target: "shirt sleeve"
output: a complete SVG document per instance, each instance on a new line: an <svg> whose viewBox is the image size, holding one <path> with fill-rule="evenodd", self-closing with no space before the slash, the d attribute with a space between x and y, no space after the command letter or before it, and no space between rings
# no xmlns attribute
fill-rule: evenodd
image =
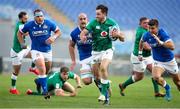
<svg viewBox="0 0 180 109"><path fill-rule="evenodd" d="M147 40L148 33L144 33L141 38L142 41L144 42L148 41Z"/></svg>
<svg viewBox="0 0 180 109"><path fill-rule="evenodd" d="M55 23L51 22L50 23L50 31L53 31L54 32L58 30L59 28Z"/></svg>
<svg viewBox="0 0 180 109"><path fill-rule="evenodd" d="M22 27L20 28L19 26L19 31L23 33L27 33L29 30L29 23L27 23Z"/></svg>
<svg viewBox="0 0 180 109"><path fill-rule="evenodd" d="M160 39L164 42L172 41L171 40L171 39L169 35L163 30L162 33L162 39Z"/></svg>
<svg viewBox="0 0 180 109"><path fill-rule="evenodd" d="M87 24L86 29L89 31L93 31L93 21L91 21L91 22Z"/></svg>
<svg viewBox="0 0 180 109"><path fill-rule="evenodd" d="M75 40L73 32L71 32L70 36L70 40L72 40L75 44L76 42L76 40Z"/></svg>

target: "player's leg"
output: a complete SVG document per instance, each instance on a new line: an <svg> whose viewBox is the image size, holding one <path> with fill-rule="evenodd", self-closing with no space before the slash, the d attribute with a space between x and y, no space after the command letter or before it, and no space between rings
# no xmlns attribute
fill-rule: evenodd
<svg viewBox="0 0 180 109"><path fill-rule="evenodd" d="M170 101L171 99L171 95L170 91L171 89L169 84L165 81L163 77L161 77L161 76L165 70L163 66L162 67L161 63L155 62L155 63L152 70L152 75L154 80L158 82L157 83L163 87L164 87L165 91L166 89L166 93L165 97L167 101Z"/></svg>
<svg viewBox="0 0 180 109"><path fill-rule="evenodd" d="M177 88L180 92L180 74L178 72L177 74L173 74L171 75L173 79L173 81L177 87Z"/></svg>
<svg viewBox="0 0 180 109"><path fill-rule="evenodd" d="M133 66L133 68L132 75L124 82L119 84L120 92L121 96L125 96L124 91L126 87L132 84L134 84L134 83L139 81L143 79L144 75L144 73L146 65L145 66L144 62L139 61L138 57L132 54L131 55L131 62Z"/></svg>
<svg viewBox="0 0 180 109"><path fill-rule="evenodd" d="M48 74L51 69L52 65L52 51L45 53L43 53L43 54L45 61L46 70L46 74Z"/></svg>
<svg viewBox="0 0 180 109"><path fill-rule="evenodd" d="M92 69L94 76L94 81L96 86L98 87L100 94L98 98L99 103L100 102L105 100L105 96L101 93L102 88L101 81L101 76L99 71L100 65L100 63L96 63L92 64Z"/></svg>
<svg viewBox="0 0 180 109"><path fill-rule="evenodd" d="M89 58L85 59L80 62L81 66L80 72L81 78L84 84L87 85L91 84L92 83L93 75L91 69L90 63L91 59L91 58L90 56Z"/></svg>
<svg viewBox="0 0 180 109"><path fill-rule="evenodd" d="M171 74L173 81L177 87L180 92L180 75L177 63L174 58L172 61L166 63L164 66L167 71L169 71L170 75Z"/></svg>
<svg viewBox="0 0 180 109"><path fill-rule="evenodd" d="M152 77L151 79L153 84L154 92L154 96L157 97L164 97L165 95L166 94L160 93L158 84ZM152 74L152 65L153 67L152 63L151 63L147 65L146 69Z"/></svg>
<svg viewBox="0 0 180 109"><path fill-rule="evenodd" d="M157 97L164 97L165 95L166 94L160 93L158 83L152 78L151 78L154 90L154 96ZM145 59L144 62L146 65L146 69L152 74L153 60L152 56L147 57L143 58Z"/></svg>
<svg viewBox="0 0 180 109"><path fill-rule="evenodd" d="M52 61L47 61L46 63L45 61L46 70L46 74L49 74L49 72L52 66Z"/></svg>
<svg viewBox="0 0 180 109"><path fill-rule="evenodd" d="M104 104L108 104L110 103L109 96L110 98L109 94L111 93L110 90L111 92L110 85L110 80L108 80L108 68L112 60L113 56L113 50L111 49L106 50L103 54L102 53L100 68L100 73L102 78L101 79L102 89L101 91L104 96L105 96L105 100Z"/></svg>
<svg viewBox="0 0 180 109"><path fill-rule="evenodd" d="M20 56L23 54L20 54L16 53L12 48L10 54L12 60L13 70L13 72L11 76L11 84L10 93L13 94L20 94L18 90L16 88L16 84L17 78L19 74L21 66L23 56Z"/></svg>
<svg viewBox="0 0 180 109"><path fill-rule="evenodd" d="M104 103L106 104L110 104L105 102L108 102L109 102L109 94L108 90L110 87L110 80L108 80L108 68L111 61L108 59L104 59L101 61L100 68L100 72L102 76L101 80L101 84L102 86L101 92L105 97L105 101Z"/></svg>
<svg viewBox="0 0 180 109"><path fill-rule="evenodd" d="M37 78L37 83L40 84L43 90L43 94L45 95L45 98L48 93L47 88L47 83L46 72L45 61L42 53L38 51L32 50L31 52L33 61L35 62L36 66L39 71L38 80Z"/></svg>

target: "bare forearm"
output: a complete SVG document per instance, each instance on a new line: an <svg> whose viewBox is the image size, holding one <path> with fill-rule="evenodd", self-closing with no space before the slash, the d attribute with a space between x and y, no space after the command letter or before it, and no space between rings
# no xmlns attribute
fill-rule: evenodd
<svg viewBox="0 0 180 109"><path fill-rule="evenodd" d="M169 50L174 50L175 48L175 46L173 42L169 41L167 42L165 42L161 45L164 46L166 48L171 49Z"/></svg>
<svg viewBox="0 0 180 109"><path fill-rule="evenodd" d="M69 45L69 51L71 59L71 60L75 62L75 51L74 50L75 48Z"/></svg>
<svg viewBox="0 0 180 109"><path fill-rule="evenodd" d="M23 44L24 42L23 33L22 33L19 31L18 30L17 37L18 39L20 44Z"/></svg>

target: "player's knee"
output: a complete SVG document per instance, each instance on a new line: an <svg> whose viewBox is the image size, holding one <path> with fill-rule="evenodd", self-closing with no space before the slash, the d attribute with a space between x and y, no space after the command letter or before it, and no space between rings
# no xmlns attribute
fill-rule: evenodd
<svg viewBox="0 0 180 109"><path fill-rule="evenodd" d="M103 73L107 71L107 68L106 68L102 66L100 69L100 72Z"/></svg>
<svg viewBox="0 0 180 109"><path fill-rule="evenodd" d="M139 81L143 79L144 77L144 73L136 72L134 72L135 81Z"/></svg>

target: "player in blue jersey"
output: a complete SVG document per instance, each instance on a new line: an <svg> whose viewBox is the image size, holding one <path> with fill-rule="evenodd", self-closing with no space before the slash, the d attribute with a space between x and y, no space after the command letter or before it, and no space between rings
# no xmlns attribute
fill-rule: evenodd
<svg viewBox="0 0 180 109"><path fill-rule="evenodd" d="M85 85L88 85L92 83L93 75L92 73L94 73L95 78L94 80L96 84L97 87L101 90L97 83L97 80L99 76L97 75L96 71L92 71L91 66L92 56L91 58L92 46L92 38L90 34L87 35L87 39L86 42L82 42L80 39L80 35L81 31L85 28L88 22L88 19L86 14L84 13L80 13L78 16L78 27L77 27L72 31L70 35L69 46L69 51L71 58L72 62L71 66L71 70L73 70L76 64L75 55L75 46L77 46L81 67L80 71L82 80ZM98 99L100 101L104 101L105 99L105 97L101 94Z"/></svg>
<svg viewBox="0 0 180 109"><path fill-rule="evenodd" d="M149 24L149 32L145 33L143 36L143 37L140 42L139 53L139 60L142 60L141 55L142 57L142 48L143 50L142 44L143 42L147 42L151 47L154 61L154 65L152 71L152 75L154 80L156 80L158 84L165 88L166 92L165 99L169 101L171 100L171 96L170 89L171 91L170 85L160 76L165 72L163 71L168 71L172 76L173 80L177 87L180 92L180 75L178 72L178 67L174 57L174 55L172 51L175 47L173 42L170 37L163 29L159 29L159 24L157 19L151 19L148 24Z"/></svg>
<svg viewBox="0 0 180 109"><path fill-rule="evenodd" d="M23 34L28 32L32 43L31 46L31 53L32 59L35 63L39 72L38 78L36 82L36 83L40 84L43 90L43 94L45 95L45 98L49 98L49 95L47 95L47 82L46 75L51 67L52 61L52 56L51 45L56 39L56 38L60 36L60 31L58 27L55 24L48 20L44 19L44 17L43 13L40 9L36 9L34 12L34 20L27 23L24 26L18 33L18 38L22 48L26 48L26 46L23 39ZM55 32L54 33L52 36L51 31Z"/></svg>
<svg viewBox="0 0 180 109"><path fill-rule="evenodd" d="M69 51L71 58L72 62L71 66L71 70L73 70L76 64L75 55L75 45L77 45L81 67L80 71L81 73L81 78L84 84L87 85L91 84L92 83L92 79L93 75L92 75L90 63L91 59L92 43L92 39L89 33L88 36L88 40L84 43L80 40L80 36L79 36L81 32L81 30L83 30L86 26L87 22L88 24L88 19L86 14L84 13L80 13L78 17L78 27L77 27L71 32L70 37L71 35L69 42Z"/></svg>

